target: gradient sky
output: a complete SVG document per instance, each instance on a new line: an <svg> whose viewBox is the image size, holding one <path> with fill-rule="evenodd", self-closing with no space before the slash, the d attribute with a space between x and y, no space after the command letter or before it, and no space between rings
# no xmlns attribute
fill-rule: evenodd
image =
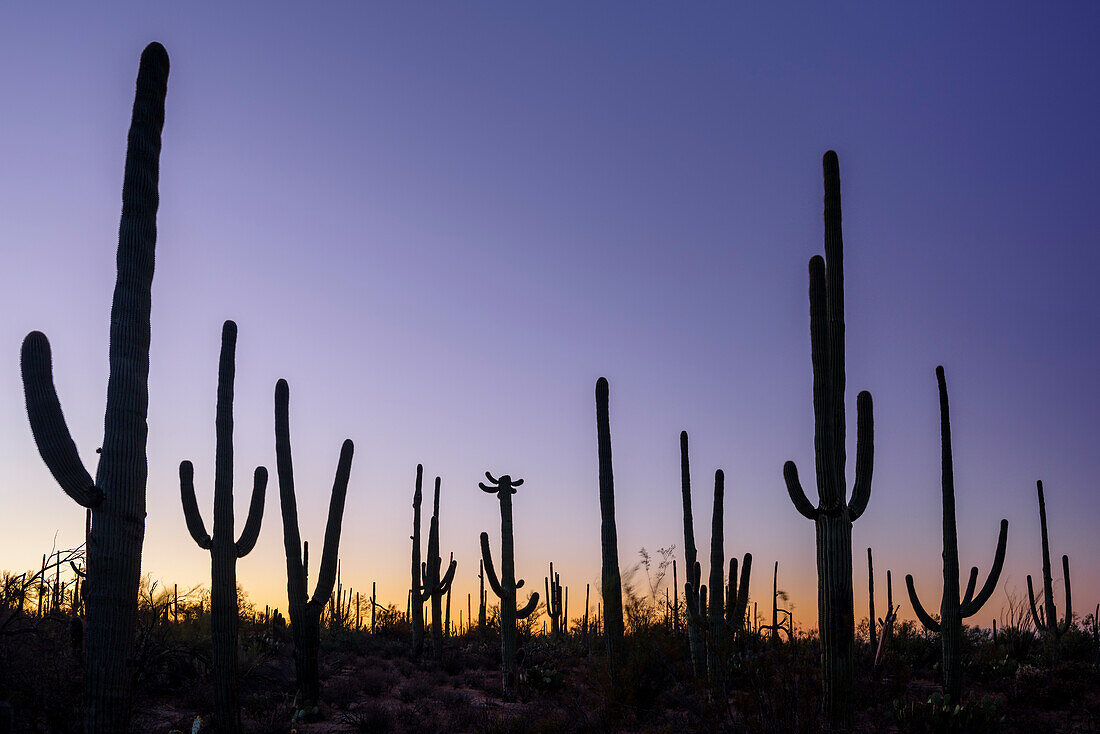
<svg viewBox="0 0 1100 734"><path fill-rule="evenodd" d="M1041 566L1034 480L1045 480L1053 555L1070 554L1077 612L1088 613L1100 595L1097 475L1100 471L1100 302L1097 298L1100 170L1100 5L1088 3L775 4L474 3L183 5L155 2L121 6L6 4L0 11L0 310L0 568L30 568L51 546L81 543L84 513L58 489L35 450L24 410L17 355L24 334L39 328L51 337L60 400L83 458L91 467L102 436L109 320L125 141L139 53L148 40L163 41L172 59L164 134L151 359L148 519L143 568L155 577L185 585L209 579L209 557L188 537L178 496L178 461L193 460L201 511L211 524L217 356L223 319L239 323L235 416L237 526L243 526L253 466L266 464L274 474L259 544L237 569L253 601L285 607L285 571L274 469L273 387L288 378L302 535L319 549L340 441L357 442L341 545L345 583L405 606L414 465L443 478L442 547L458 559L458 598L475 588L481 529L499 546L498 503L475 487L484 470L526 477L515 503L517 572L538 590L551 559L574 594L570 614L579 615L585 582L599 582L600 544L593 386L598 375L610 378L620 557L625 576L641 549L673 545L683 564L677 432L692 434L697 545L707 552L713 469L726 469L726 556L754 553L753 597L767 603L774 559L800 625L816 625L814 527L793 509L780 476L786 458L812 478L812 422L806 260L822 250L822 152L840 153L846 246L849 426L859 388L875 394L876 454L872 501L853 531L856 616L866 616L866 546L875 547L880 611L885 605L885 569L893 570L903 617L911 616L902 578L913 572L925 607L939 608L941 552L938 413L934 367L944 363L951 389L961 564L989 570L1001 516L1011 521L1006 567L998 591L975 621L986 624Z"/></svg>

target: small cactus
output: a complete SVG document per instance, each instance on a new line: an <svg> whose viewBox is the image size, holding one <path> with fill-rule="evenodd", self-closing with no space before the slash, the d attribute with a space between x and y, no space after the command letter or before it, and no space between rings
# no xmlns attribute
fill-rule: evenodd
<svg viewBox="0 0 1100 734"><path fill-rule="evenodd" d="M439 549L439 506L441 479L436 476L434 493L433 514L430 524L428 547L428 556L421 569L421 584L419 592L420 602L430 601L432 613L432 649L434 660L441 661L442 655L444 622L441 609L443 596L449 594L457 565L452 556L446 573L440 577L442 562ZM422 475L418 465L418 478Z"/></svg>
<svg viewBox="0 0 1100 734"><path fill-rule="evenodd" d="M1049 546L1044 490L1042 482L1038 481L1037 486L1041 531L1043 562L1043 607L1037 610L1031 574L1026 577L1031 614L1037 630L1058 644L1060 637L1067 632L1072 623L1072 606L1069 559L1067 555L1062 556L1063 575L1066 603L1064 620L1059 624L1054 598Z"/></svg>
<svg viewBox="0 0 1100 734"><path fill-rule="evenodd" d="M546 596L545 604L547 609L547 614L551 624L551 634L555 639L561 636L563 625L563 611L562 590L559 574L555 574L552 561L550 564L549 576L544 579Z"/></svg>

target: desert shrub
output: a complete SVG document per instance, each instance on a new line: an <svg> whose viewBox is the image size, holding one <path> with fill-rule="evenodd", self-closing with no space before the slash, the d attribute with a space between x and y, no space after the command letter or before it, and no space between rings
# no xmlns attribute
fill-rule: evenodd
<svg viewBox="0 0 1100 734"><path fill-rule="evenodd" d="M894 702L894 715L900 732L907 734L946 734L950 733L969 734L982 734L1002 731L1006 722L1000 701L986 695L977 701L972 699L960 704L952 704L941 693L934 693L924 702Z"/></svg>

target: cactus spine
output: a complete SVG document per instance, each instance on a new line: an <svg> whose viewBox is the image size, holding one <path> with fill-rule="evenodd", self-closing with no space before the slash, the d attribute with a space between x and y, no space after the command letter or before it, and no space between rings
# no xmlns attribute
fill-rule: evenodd
<svg viewBox="0 0 1100 734"><path fill-rule="evenodd" d="M614 675L623 640L624 630L621 581L617 549L617 533L615 520L614 487L609 411L609 387L607 379L600 377L597 382L595 391L598 443L599 481L601 515L602 581L602 591L604 611L604 631L610 671Z"/></svg>
<svg viewBox="0 0 1100 734"><path fill-rule="evenodd" d="M216 448L213 537L207 533L196 500L194 485L194 468L190 461L182 461L179 468L182 505L188 530L199 547L210 552L211 560L211 619L215 697L215 708L219 729L224 732L239 732L241 728L237 691L237 637L239 616L236 577L236 561L251 552L258 538L262 519L268 475L265 467L256 467L249 513L240 538L234 541L233 472L233 406L237 326L232 320L223 324L218 383L216 415Z"/></svg>
<svg viewBox="0 0 1100 734"><path fill-rule="evenodd" d="M967 586L961 602L959 596L959 569L948 392L943 367L939 365L936 369L939 392L941 424L942 497L943 515L943 589L939 623L928 615L919 600L914 587L912 575L906 575L908 594L915 613L927 630L941 633L945 692L953 703L960 703L962 689L960 651L963 629L962 620L977 613L993 593L1003 566L1008 530L1008 521L1002 518L994 560L989 574L980 592L974 595L978 572L977 566L972 568Z"/></svg>
<svg viewBox="0 0 1100 734"><path fill-rule="evenodd" d="M1041 532L1043 563L1043 606L1040 612L1036 607L1031 574L1027 576L1027 584L1031 614L1037 630L1046 635L1057 645L1060 638L1070 627L1072 623L1071 589L1069 559L1067 555L1062 555L1063 577L1065 589L1066 607L1064 620L1059 624L1054 598L1044 492L1042 481L1037 481L1037 487Z"/></svg>
<svg viewBox="0 0 1100 734"><path fill-rule="evenodd" d="M478 483L479 488L488 493L496 494L499 500L501 517L501 574L498 578L493 566L488 534L483 531L480 536L484 570L492 590L500 598L500 623L502 646L502 688L504 699L511 699L515 694L516 674L517 620L526 618L537 608L539 592L533 592L525 606L517 610L516 591L524 585L523 579L516 580L514 565L514 542L512 512L512 496L523 483L523 479L514 480L508 475L502 475L498 480L486 471L486 477L491 484Z"/></svg>
<svg viewBox="0 0 1100 734"><path fill-rule="evenodd" d="M813 396L815 423L815 457L819 502L816 507L808 500L801 485L795 464L789 460L784 466L784 478L793 504L802 515L816 523L819 631L822 645L823 715L830 725L843 727L852 721L853 644L855 635L851 543L852 523L864 513L870 496L873 461L873 407L871 395L865 391L858 394L856 476L850 501L846 499L845 456L845 335L843 289L843 252L839 166L836 153L828 150L823 159L824 187L825 258L814 256L809 263Z"/></svg>
<svg viewBox="0 0 1100 734"><path fill-rule="evenodd" d="M319 698L319 682L318 659L320 618L335 582L341 526L354 449L351 439L343 441L331 495L327 523L317 580L312 598L308 597L307 578L307 558L303 560L303 544L300 538L295 493L289 423L289 389L286 380L279 379L275 391L275 424L277 467L279 481L285 552L287 563L289 613L293 632L295 666L298 683L298 706L300 710L309 710L316 706Z"/></svg>
<svg viewBox="0 0 1100 734"><path fill-rule="evenodd" d="M438 661L442 659L443 636L442 598L449 593L457 565L452 556L446 575L440 576L442 562L439 549L439 507L441 478L435 477L433 515L430 523L427 559L421 569L422 578L419 596L421 602L430 600L432 615L432 650L434 659ZM418 465L418 480L422 474Z"/></svg>
<svg viewBox="0 0 1100 734"><path fill-rule="evenodd" d="M151 286L154 270L160 148L169 62L164 46L151 42L141 55L127 146L117 256L117 276L112 303L109 348L110 372L107 393L102 451L94 482L82 463L63 416L53 380L49 340L39 331L29 333L22 344L21 364L28 416L38 451L60 487L80 505L93 511L87 550L87 639L84 724L86 733L122 731L128 729L131 679L130 651L135 623L146 512L148 387Z"/></svg>

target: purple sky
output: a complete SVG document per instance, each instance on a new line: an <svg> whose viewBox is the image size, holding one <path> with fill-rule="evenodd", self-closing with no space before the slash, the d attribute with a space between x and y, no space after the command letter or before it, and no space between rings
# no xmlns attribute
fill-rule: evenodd
<svg viewBox="0 0 1100 734"><path fill-rule="evenodd" d="M108 332L124 147L138 57L148 40L163 41L172 58L163 150L151 361L147 573L183 585L207 580L210 558L189 539L180 507L177 464L192 459L201 509L210 524L217 355L223 319L239 322L236 397L237 528L243 524L254 465L274 467L272 394L277 377L288 378L302 535L318 548L341 439L357 445L344 523L344 583L404 605L415 463L443 477L442 549L456 552L459 596L475 588L481 529L500 547L497 502L475 488L485 469L527 478L516 499L517 573L536 589L553 559L580 615L584 584L599 581L599 523L593 389L598 375L610 378L620 557L625 574L645 548L673 545L682 565L678 431L692 434L697 544L708 549L711 475L726 469L726 556L754 553L753 596L766 603L774 559L800 625L816 624L814 528L791 507L780 471L790 457L812 478L812 422L806 260L822 249L821 153L840 153L846 240L849 425L859 388L875 394L876 454L872 502L854 528L856 617L866 611L865 547L875 547L880 609L890 568L904 616L911 616L902 578L912 571L926 608L938 608L940 592L939 431L934 366L945 364L952 401L961 565L989 569L1001 516L1012 523L1002 585L975 621L986 624L1041 566L1034 480L1045 482L1053 553L1071 555L1077 611L1087 613L1100 595L1096 441L1100 431L1098 256L1100 169L1100 5L833 4L746 11L723 2L684 7L565 3L537 7L504 2L328 8L147 3L126 9L21 5L0 8L0 247L3 253L0 349L0 568L29 568L50 546L80 543L84 514L58 489L35 451L23 407L17 351L25 333L40 328L51 338L61 402L85 462L93 462L102 432ZM273 480L258 547L238 564L239 579L255 601L286 607L277 485Z"/></svg>

